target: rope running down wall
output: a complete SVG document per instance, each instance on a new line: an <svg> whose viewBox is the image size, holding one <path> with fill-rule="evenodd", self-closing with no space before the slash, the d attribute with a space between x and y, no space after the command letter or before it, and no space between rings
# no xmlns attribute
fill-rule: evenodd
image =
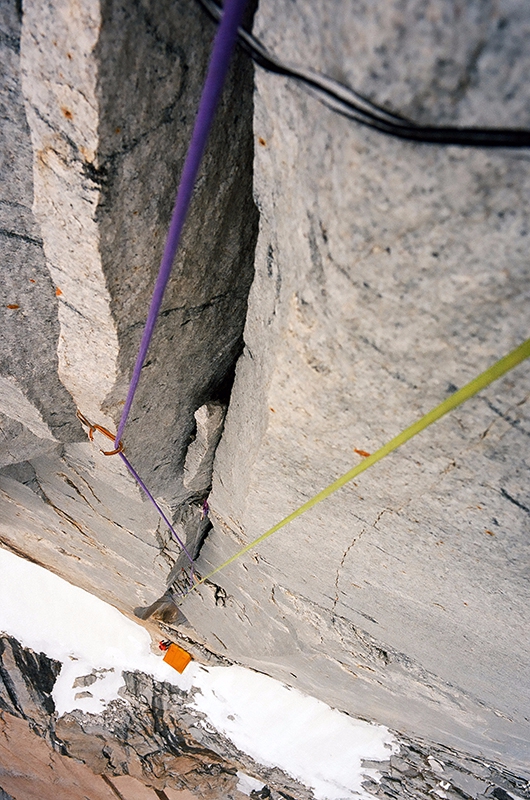
<svg viewBox="0 0 530 800"><path fill-rule="evenodd" d="M446 414L459 406L521 363L530 356L530 338L464 386L372 454L364 458L362 462L347 472L267 531L242 548L219 566L195 583L187 593L209 580L217 573L235 561L286 525L305 513L359 475L431 425Z"/></svg>
<svg viewBox="0 0 530 800"><path fill-rule="evenodd" d="M259 66L273 73L295 79L332 110L358 123L388 135L407 140L442 145L457 145L475 147L501 147L518 148L530 146L530 131L522 129L439 126L422 125L405 118L401 115L387 110L373 102L356 91L314 70L282 61L268 50L258 39L241 27L238 33L240 45ZM218 22L223 19L223 9L213 0L197 0L212 18Z"/></svg>
<svg viewBox="0 0 530 800"><path fill-rule="evenodd" d="M323 102L334 110L361 124L399 138L442 145L457 144L476 147L530 147L530 130L442 127L422 126L384 109L353 90L311 70L284 63L271 54L257 39L240 27L247 0L226 0L224 12L213 0L198 0L213 18L220 22L194 128L179 187L165 247L127 397L114 441L115 450L105 454L118 454L139 485L146 494L186 554L191 565L190 584L193 590L274 533L317 504L437 420L530 356L530 340L526 341L381 448L234 555L199 581L193 582L194 562L184 544L149 490L123 452L121 438L129 415L169 278L193 191L194 185L235 43L238 37L241 45L259 65L272 72L294 78L310 89ZM109 432L79 415L82 422L89 426L89 435L96 429L113 438Z"/></svg>

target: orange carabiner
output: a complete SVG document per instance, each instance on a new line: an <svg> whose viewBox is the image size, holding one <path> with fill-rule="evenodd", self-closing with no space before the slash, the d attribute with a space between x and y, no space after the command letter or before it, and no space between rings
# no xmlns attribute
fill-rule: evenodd
<svg viewBox="0 0 530 800"><path fill-rule="evenodd" d="M96 430L114 442L116 437L112 433L102 426L98 425L99 424L89 422L79 410L77 410L76 414L81 423L87 427L88 427L88 435L90 440L94 441L94 433ZM122 441L120 440L117 448L110 451L103 451L101 448L100 451L103 455L110 456L123 452L124 447Z"/></svg>

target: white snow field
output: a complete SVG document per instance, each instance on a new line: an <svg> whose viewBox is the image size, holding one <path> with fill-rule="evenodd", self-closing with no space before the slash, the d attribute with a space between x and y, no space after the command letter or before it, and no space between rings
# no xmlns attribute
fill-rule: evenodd
<svg viewBox="0 0 530 800"><path fill-rule="evenodd" d="M172 683L185 690L200 689L190 697L190 705L205 714L211 725L259 763L280 768L313 790L316 800L351 800L374 797L363 790L362 783L367 776L377 779L377 770L362 768L362 760L386 761L396 749L395 740L386 727L357 720L262 674L238 666L206 668L192 661L181 676L150 650L150 637L147 631L104 602L44 569L0 548L0 631L14 636L24 645L60 661L63 665L52 694L59 715L76 708L93 713L99 713L123 685L122 670L138 670L152 675L155 679ZM88 688L93 697L75 697L83 692L83 686L72 687L76 678L90 673L96 669L99 679ZM246 776L241 776L241 788L246 787Z"/></svg>

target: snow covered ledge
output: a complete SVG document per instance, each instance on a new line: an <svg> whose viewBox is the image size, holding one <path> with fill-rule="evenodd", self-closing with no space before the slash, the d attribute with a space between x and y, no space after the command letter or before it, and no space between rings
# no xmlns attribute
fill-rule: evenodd
<svg viewBox="0 0 530 800"><path fill-rule="evenodd" d="M63 665L53 690L53 697L59 717L75 708L97 715L113 700L120 698L124 683L122 672L140 671L189 692L188 711L228 739L259 766L278 768L311 789L316 800L368 800L372 796L362 786L368 779L375 783L381 776L373 764L386 762L399 748L395 738L386 727L357 720L267 676L238 666L205 668L192 661L181 677L152 652L148 633L107 604L36 565L0 549L0 629L16 638L24 645L60 661ZM244 794L265 784L240 773L238 787ZM365 768L363 761L370 761L372 765Z"/></svg>

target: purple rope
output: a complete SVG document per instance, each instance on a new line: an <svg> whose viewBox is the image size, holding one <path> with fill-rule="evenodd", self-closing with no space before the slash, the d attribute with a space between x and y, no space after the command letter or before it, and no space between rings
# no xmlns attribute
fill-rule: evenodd
<svg viewBox="0 0 530 800"><path fill-rule="evenodd" d="M176 532L171 523L145 484L123 452L118 454L138 484L145 493L156 509L161 517L168 527L176 540L181 547L190 562L191 567L190 580L190 585L193 586L194 564L193 560L185 545Z"/></svg>
<svg viewBox="0 0 530 800"><path fill-rule="evenodd" d="M125 403L116 436L115 448L122 437L139 381L143 364L148 350L164 294L170 275L203 153L205 148L209 132L219 100L247 0L226 0L223 15L215 39L207 75L191 140L183 170L161 263L150 306L144 331Z"/></svg>

